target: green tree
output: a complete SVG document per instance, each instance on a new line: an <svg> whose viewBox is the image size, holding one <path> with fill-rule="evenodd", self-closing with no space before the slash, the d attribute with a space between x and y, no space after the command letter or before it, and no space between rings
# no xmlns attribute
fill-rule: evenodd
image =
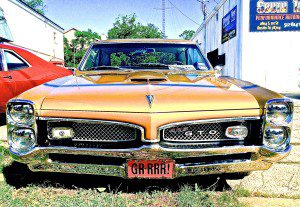
<svg viewBox="0 0 300 207"><path fill-rule="evenodd" d="M189 40L194 36L195 32L196 31L190 30L186 30L181 34L180 33L179 37L186 40Z"/></svg>
<svg viewBox="0 0 300 207"><path fill-rule="evenodd" d="M77 67L79 63L89 47L91 43L101 39L101 38L98 33L94 32L90 29L86 30L88 31L76 31L75 34L75 39L71 40L71 42L69 42L65 37L64 40L64 47L65 65L68 67Z"/></svg>
<svg viewBox="0 0 300 207"><path fill-rule="evenodd" d="M45 14L45 10L46 6L43 0L25 0L24 2L27 4L39 13L43 15Z"/></svg>
<svg viewBox="0 0 300 207"><path fill-rule="evenodd" d="M108 31L108 38L111 39L128 39L133 38L131 39L142 38L163 38L163 35L159 28L153 24L142 25L140 22L137 22L137 18L135 14L131 15L126 15L117 17L114 23L112 28Z"/></svg>

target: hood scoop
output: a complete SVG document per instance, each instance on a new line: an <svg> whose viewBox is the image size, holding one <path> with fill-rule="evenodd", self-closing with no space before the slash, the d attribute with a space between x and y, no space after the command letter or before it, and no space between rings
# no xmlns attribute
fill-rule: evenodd
<svg viewBox="0 0 300 207"><path fill-rule="evenodd" d="M162 73L149 71L141 71L139 72L138 72L131 74L128 75L127 80L131 82L138 83L149 83L147 84L153 83L164 82L168 81L167 77Z"/></svg>

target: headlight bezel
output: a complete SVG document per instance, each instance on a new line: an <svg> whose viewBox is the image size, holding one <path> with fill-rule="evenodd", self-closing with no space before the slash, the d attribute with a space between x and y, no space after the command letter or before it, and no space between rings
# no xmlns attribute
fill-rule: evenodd
<svg viewBox="0 0 300 207"><path fill-rule="evenodd" d="M290 143L292 126L293 114L293 105L294 107L292 100L291 100L287 98L282 98L280 99L272 99L268 101L265 105L264 112L263 135L263 146L267 148L277 152L286 150L289 147ZM266 130L271 129L273 130L281 128L285 131L285 138L280 144L276 145L272 145L266 144ZM277 121L275 120L270 119L268 111L270 108L273 110L277 110L273 108L269 106L274 105L285 105L289 111L289 113L285 119ZM279 115L280 117L280 112Z"/></svg>
<svg viewBox="0 0 300 207"><path fill-rule="evenodd" d="M6 116L7 120L7 126L8 142L11 149L13 151L17 153L21 153L32 150L36 145L37 143L37 132L36 115L35 106L33 102L28 100L16 99L11 99L7 104ZM17 144L14 143L13 138L14 132L18 130L21 130L24 129L32 130L35 137L35 139L34 144L27 147L20 148ZM15 120L13 116L11 114L11 110L14 105L28 105L33 110L30 119L24 120L26 121L21 121Z"/></svg>

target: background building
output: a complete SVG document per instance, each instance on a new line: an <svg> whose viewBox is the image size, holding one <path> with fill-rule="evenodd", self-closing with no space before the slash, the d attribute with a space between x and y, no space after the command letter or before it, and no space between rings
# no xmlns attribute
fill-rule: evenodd
<svg viewBox="0 0 300 207"><path fill-rule="evenodd" d="M300 40L300 1L295 0L223 0L220 3L200 27L192 39L198 42L211 60L216 64L225 60L225 70L222 72L226 75L246 80L279 92L300 92L300 79L300 60L299 56Z"/></svg>
<svg viewBox="0 0 300 207"><path fill-rule="evenodd" d="M64 32L64 36L69 42L70 44L72 41L72 40L76 39L75 34L78 30L76 28L72 28Z"/></svg>
<svg viewBox="0 0 300 207"><path fill-rule="evenodd" d="M10 44L16 45L28 50L34 53L47 61L51 61L57 64L64 64L64 56L63 35L64 29L43 15L40 14L20 0L0 0L0 6L3 11L3 15L10 30L13 40ZM0 36L4 34L0 33Z"/></svg>

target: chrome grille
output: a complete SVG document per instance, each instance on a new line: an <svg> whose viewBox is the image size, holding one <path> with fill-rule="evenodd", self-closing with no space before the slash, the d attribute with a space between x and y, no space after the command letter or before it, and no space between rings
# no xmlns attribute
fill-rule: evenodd
<svg viewBox="0 0 300 207"><path fill-rule="evenodd" d="M71 122L66 122L62 121L60 122L48 122L47 127L48 135L49 139L53 139L52 135L51 130L56 127L71 127L74 131L74 136L72 139L73 141L88 142L128 142L137 140L141 136L142 132L140 128L134 125L124 123L100 121L98 122L93 121L93 122L84 121L84 122L75 121Z"/></svg>

